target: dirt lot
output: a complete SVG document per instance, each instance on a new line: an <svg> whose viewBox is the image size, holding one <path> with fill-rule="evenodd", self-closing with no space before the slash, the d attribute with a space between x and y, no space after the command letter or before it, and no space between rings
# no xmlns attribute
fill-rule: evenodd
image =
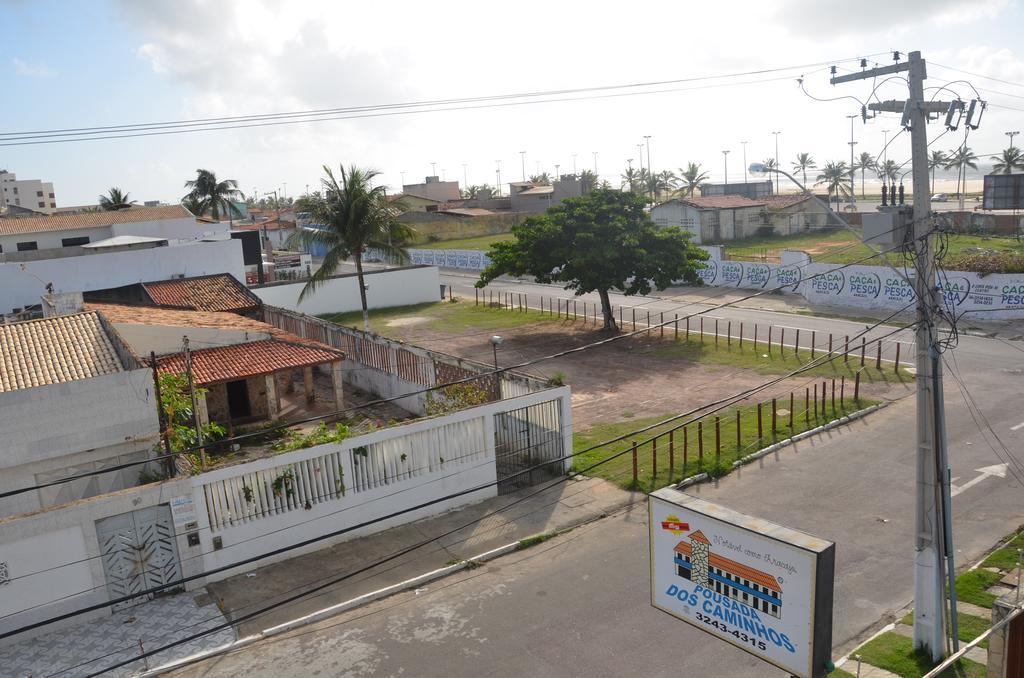
<svg viewBox="0 0 1024 678"><path fill-rule="evenodd" d="M626 418L678 413L761 384L772 378L751 370L727 366L701 364L655 352L670 341L653 336L619 340L603 346L550 360L524 370L546 379L561 372L572 389L574 428L585 431L592 423ZM498 349L499 365L507 366L602 339L608 336L591 328L574 327L571 323L549 321L500 330L505 341ZM492 332L484 327L457 334L444 332L421 323L399 322L400 327L379 327L378 331L429 348L490 363L494 357L489 342ZM862 385L862 394L874 398L897 398L912 392L912 383L884 382ZM805 376L786 380L758 394L757 399L788 398L791 390L801 393L815 381Z"/></svg>

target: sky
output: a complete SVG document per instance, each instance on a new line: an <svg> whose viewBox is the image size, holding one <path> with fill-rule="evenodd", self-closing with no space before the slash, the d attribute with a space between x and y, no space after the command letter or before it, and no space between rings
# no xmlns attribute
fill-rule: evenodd
<svg viewBox="0 0 1024 678"><path fill-rule="evenodd" d="M840 73L858 69L861 56L881 65L892 63L892 51L920 50L928 65L929 97L971 99L979 94L991 104L967 144L983 158L1008 146L1006 131L1024 130L1024 11L1019 0L903 0L865 0L844 5L808 0L741 1L724 3L564 2L527 5L456 2L363 3L267 0L100 0L94 1L0 0L0 89L4 94L0 134L568 89L699 78L784 68L775 72L648 87L657 93L610 97L620 89L578 100L114 140L0 147L0 168L54 183L59 206L90 204L113 185L139 200L177 201L198 167L237 181L244 194L278 191L294 197L317 187L325 164L376 168L392 191L432 173L471 184L496 183L499 160L503 184L533 173L590 169L617 185L629 159L638 167L644 137L650 135L650 162L657 171L701 163L714 180L742 178L744 164L774 156L777 137L781 168L788 169L797 152L810 152L817 162L850 159L851 120L876 85L869 80L831 87L828 64L837 64ZM909 134L899 134L898 115L853 122L854 150L880 156L889 129L888 157L902 163L909 157ZM949 151L963 143L963 130L945 135L941 121L929 124L930 148ZM881 99L905 98L907 85L898 79L880 84L874 94Z"/></svg>

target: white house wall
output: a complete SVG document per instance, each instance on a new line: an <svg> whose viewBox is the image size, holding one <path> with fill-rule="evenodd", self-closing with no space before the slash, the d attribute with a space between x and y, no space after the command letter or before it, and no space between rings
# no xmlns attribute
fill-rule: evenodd
<svg viewBox="0 0 1024 678"><path fill-rule="evenodd" d="M138 356L148 357L152 351L159 355L181 352L182 348L182 338L187 335L195 349L225 346L268 339L273 336L268 332L260 332L248 330L189 326L155 325L124 323L112 323L120 336Z"/></svg>
<svg viewBox="0 0 1024 678"><path fill-rule="evenodd" d="M306 281L275 283L260 287L255 287L251 290L266 304L312 315L349 312L361 309L358 280L354 274L330 279L299 304L298 298ZM438 301L440 297L440 281L438 269L434 267L412 267L368 272L365 277L368 308L384 308Z"/></svg>
<svg viewBox="0 0 1024 678"><path fill-rule="evenodd" d="M214 242L197 242L176 246L91 254L72 257L33 261L0 263L0 313L10 313L13 309L39 303L47 283L52 283L56 292L70 292L89 291L123 286L134 283L169 279L176 276L188 277L221 273L228 273L240 280L245 280L241 241L228 239Z"/></svg>
<svg viewBox="0 0 1024 678"><path fill-rule="evenodd" d="M64 465L84 463L150 448L156 438L158 430L157 414L151 372L147 369L136 369L70 382L0 393L0 431L4 431L0 455L0 488L5 490L34 485L37 473L49 473ZM39 508L40 497L34 492L0 499L0 517Z"/></svg>
<svg viewBox="0 0 1024 678"><path fill-rule="evenodd" d="M230 224L226 221L217 223L199 222L190 217L174 219L165 219L150 221L113 224L110 228L113 236L124 235L129 235L167 239L172 242L176 240L193 240L230 232Z"/></svg>

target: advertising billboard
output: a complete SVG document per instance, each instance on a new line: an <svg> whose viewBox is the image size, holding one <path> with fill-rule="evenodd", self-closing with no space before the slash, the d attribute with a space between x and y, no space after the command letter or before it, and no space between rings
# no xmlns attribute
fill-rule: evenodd
<svg viewBox="0 0 1024 678"><path fill-rule="evenodd" d="M983 208L987 210L1003 209L1007 210L1016 209L1024 209L1024 174L991 174L984 177L983 196Z"/></svg>
<svg viewBox="0 0 1024 678"><path fill-rule="evenodd" d="M649 495L651 605L799 677L814 678L828 674L830 667L834 563L834 543L734 511L666 487Z"/></svg>

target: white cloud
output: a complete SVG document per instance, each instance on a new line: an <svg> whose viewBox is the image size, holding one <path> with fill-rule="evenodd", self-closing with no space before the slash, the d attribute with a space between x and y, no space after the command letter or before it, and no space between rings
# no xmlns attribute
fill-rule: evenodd
<svg viewBox="0 0 1024 678"><path fill-rule="evenodd" d="M785 0L777 4L773 18L789 28L790 33L799 34L826 30L829 35L840 35L912 33L916 35L922 24L943 25L959 24L996 16L1011 4L1011 0L974 0L968 3L961 0L901 0L897 3L890 0L863 0L847 7L816 0Z"/></svg>
<svg viewBox="0 0 1024 678"><path fill-rule="evenodd" d="M19 58L16 57L11 60L15 68L16 72L20 75L27 77L38 78L51 78L56 77L57 73L44 64L40 63L33 64L26 62Z"/></svg>

